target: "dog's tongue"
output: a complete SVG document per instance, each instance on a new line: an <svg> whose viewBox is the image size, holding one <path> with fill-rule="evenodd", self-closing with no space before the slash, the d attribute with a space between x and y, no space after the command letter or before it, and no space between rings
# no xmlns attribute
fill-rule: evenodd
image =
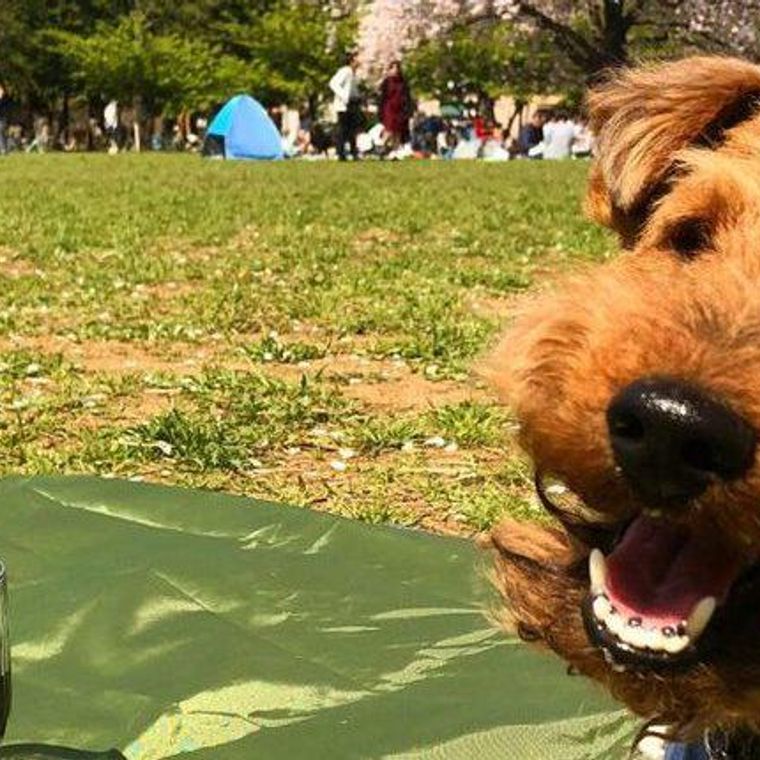
<svg viewBox="0 0 760 760"><path fill-rule="evenodd" d="M642 515L633 522L616 548L607 558L606 588L611 603L625 615L645 618L651 625L675 625L688 618L695 605L704 598L712 595L719 603L727 594L740 569L734 553L721 540L717 532L706 527L690 528Z"/></svg>

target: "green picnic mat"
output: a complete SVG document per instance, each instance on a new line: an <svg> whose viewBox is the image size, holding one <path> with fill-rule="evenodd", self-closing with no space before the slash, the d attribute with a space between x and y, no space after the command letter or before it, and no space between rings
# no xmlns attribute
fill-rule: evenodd
<svg viewBox="0 0 760 760"><path fill-rule="evenodd" d="M561 663L505 637L490 626L484 614L491 603L485 560L469 542L387 527L376 527L300 509L217 494L90 478L14 478L0 482L0 555L9 565L14 702L6 741L60 744L86 750L120 749L129 760L149 760L179 756L185 760L291 758L457 758L538 760L625 757L633 727L626 715L583 680L566 676Z"/></svg>

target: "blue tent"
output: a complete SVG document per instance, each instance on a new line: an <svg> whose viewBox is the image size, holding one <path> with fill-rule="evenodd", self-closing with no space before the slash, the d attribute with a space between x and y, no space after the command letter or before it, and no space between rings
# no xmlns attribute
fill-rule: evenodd
<svg viewBox="0 0 760 760"><path fill-rule="evenodd" d="M283 152L280 134L264 108L253 98L247 95L238 95L229 100L216 116L208 129L204 152L208 155L222 155L228 159L283 159Z"/></svg>

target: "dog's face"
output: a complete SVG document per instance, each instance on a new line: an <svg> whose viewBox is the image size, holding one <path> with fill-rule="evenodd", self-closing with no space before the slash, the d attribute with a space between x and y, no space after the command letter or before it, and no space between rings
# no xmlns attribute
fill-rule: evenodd
<svg viewBox="0 0 760 760"><path fill-rule="evenodd" d="M622 74L590 95L591 122L599 138L599 155L593 167L587 203L591 216L619 232L625 251L612 263L581 276L530 306L500 345L491 364L496 383L520 421L522 439L540 474L560 477L583 504L579 511L559 513L563 531L504 524L493 531L501 587L523 634L540 638L578 669L600 681L641 716L665 721L689 739L708 727L760 726L760 305L760 68L732 59L700 58Z"/></svg>

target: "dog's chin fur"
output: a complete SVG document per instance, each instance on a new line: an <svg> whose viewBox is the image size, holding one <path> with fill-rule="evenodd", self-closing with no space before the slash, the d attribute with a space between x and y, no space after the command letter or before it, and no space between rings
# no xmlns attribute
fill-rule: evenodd
<svg viewBox="0 0 760 760"><path fill-rule="evenodd" d="M617 523L641 510L615 468L604 413L615 394L639 377L668 376L704 387L731 406L760 432L760 116L756 110L760 91L760 67L724 58L698 58L619 74L590 95L589 108L601 151L591 170L587 208L593 218L617 231L626 252L613 262L576 277L557 292L543 294L528 306L498 347L488 365L494 385L519 418L522 442L540 470L560 477L588 506L588 521ZM724 625L715 651L678 671L614 670L587 637L580 611L589 586L585 564L591 547L562 530L505 522L490 534L495 551L498 585L506 603L506 615L525 637L538 639L580 672L598 681L637 715L666 724L677 738L694 739L710 728L760 730L760 591ZM756 463L740 481L710 488L699 500L699 520L707 521L747 562L760 559L760 466ZM682 225L696 225L699 245L683 251Z"/></svg>

